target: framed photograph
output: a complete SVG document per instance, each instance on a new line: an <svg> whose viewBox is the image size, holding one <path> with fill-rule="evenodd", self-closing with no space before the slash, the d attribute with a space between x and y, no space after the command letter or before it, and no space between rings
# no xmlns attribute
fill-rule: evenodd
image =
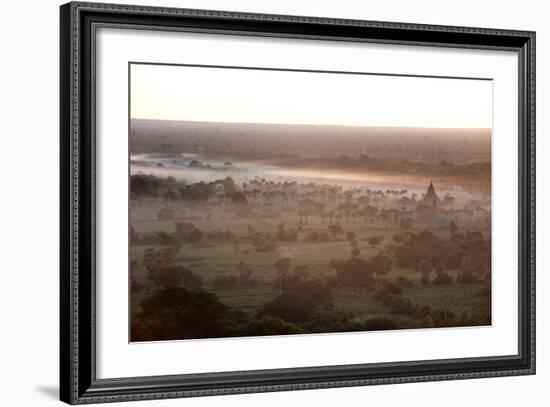
<svg viewBox="0 0 550 407"><path fill-rule="evenodd" d="M88 3L61 5L61 279L61 400L73 404L516 375L535 374L535 32Z"/></svg>

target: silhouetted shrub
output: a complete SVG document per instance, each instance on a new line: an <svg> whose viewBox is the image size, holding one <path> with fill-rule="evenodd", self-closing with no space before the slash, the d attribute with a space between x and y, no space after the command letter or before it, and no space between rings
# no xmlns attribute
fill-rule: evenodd
<svg viewBox="0 0 550 407"><path fill-rule="evenodd" d="M374 277L373 275L377 269L376 265L372 262L359 258L351 258L347 260L331 260L329 265L336 270L338 284L341 286L351 286L370 287L374 285Z"/></svg>
<svg viewBox="0 0 550 407"><path fill-rule="evenodd" d="M412 287L414 284L413 280L410 279L404 276L399 276L397 279L398 284L402 287L405 288Z"/></svg>
<svg viewBox="0 0 550 407"><path fill-rule="evenodd" d="M304 298L296 293L290 292L286 292L281 294L272 301L264 306L262 311L258 315L259 317L268 316L277 317L287 321L293 322L306 321L310 319L315 307L311 306Z"/></svg>
<svg viewBox="0 0 550 407"><path fill-rule="evenodd" d="M174 250L177 252L182 245L182 240L180 236L178 234L174 233L170 233L162 232L162 231L158 233L158 240L160 245L167 246L173 246Z"/></svg>
<svg viewBox="0 0 550 407"><path fill-rule="evenodd" d="M434 326L438 327L455 326L457 325L456 318L455 314L452 311L439 309L432 312L432 319L434 323Z"/></svg>
<svg viewBox="0 0 550 407"><path fill-rule="evenodd" d="M472 316L468 311L464 311L458 320L458 325L467 326L471 326L476 325L476 322L475 317Z"/></svg>
<svg viewBox="0 0 550 407"><path fill-rule="evenodd" d="M194 289L196 289L203 286L203 282L202 278L198 275L195 274L190 271L188 271L184 273L182 285L187 288Z"/></svg>
<svg viewBox="0 0 550 407"><path fill-rule="evenodd" d="M373 247L373 248L377 246L384 240L384 236L373 236L369 238L368 237L367 241L370 246Z"/></svg>
<svg viewBox="0 0 550 407"><path fill-rule="evenodd" d="M295 291L284 292L278 296L272 301L264 306L263 310L258 314L259 318L267 315L280 318L286 321L293 322L307 321L311 319L314 313L321 310L330 310L333 306L333 297L331 291L327 287L321 286L322 287L306 288Z"/></svg>
<svg viewBox="0 0 550 407"><path fill-rule="evenodd" d="M431 316L432 312L431 307L428 305L424 305L417 308L415 317L418 319L423 319L429 316Z"/></svg>
<svg viewBox="0 0 550 407"><path fill-rule="evenodd" d="M434 327L434 323L432 317L429 315L428 315L423 318L422 319L420 323L422 328L430 328Z"/></svg>
<svg viewBox="0 0 550 407"><path fill-rule="evenodd" d="M338 235L346 233L345 232L344 230L340 225L336 225L332 224L327 227L330 234L333 238L334 240Z"/></svg>
<svg viewBox="0 0 550 407"><path fill-rule="evenodd" d="M406 233L397 233L392 236L392 240L397 243L401 243L399 244L405 243L408 239L408 234Z"/></svg>
<svg viewBox="0 0 550 407"><path fill-rule="evenodd" d="M367 331L390 330L397 329L397 326L395 322L389 319L383 318L374 318L367 321L363 324L363 329Z"/></svg>
<svg viewBox="0 0 550 407"><path fill-rule="evenodd" d="M329 288L318 279L310 279L308 280L304 280L292 290L307 300L317 311L328 310L332 310L334 305L334 300L331 288Z"/></svg>
<svg viewBox="0 0 550 407"><path fill-rule="evenodd" d="M443 272L439 272L441 273L438 273L433 281L433 284L438 285L449 285L453 284L453 278L449 273Z"/></svg>
<svg viewBox="0 0 550 407"><path fill-rule="evenodd" d="M389 295L382 296L378 298L384 306L389 307L390 307L395 297L397 297L398 296L391 294L387 294Z"/></svg>
<svg viewBox="0 0 550 407"><path fill-rule="evenodd" d="M385 281L381 288L374 296L375 299L380 299L385 296L390 295L402 295L403 293L403 289L400 284L394 281Z"/></svg>
<svg viewBox="0 0 550 407"><path fill-rule="evenodd" d="M430 284L430 280L429 273L423 272L425 273L422 273L421 281L423 285L427 285Z"/></svg>
<svg viewBox="0 0 550 407"><path fill-rule="evenodd" d="M361 330L361 325L348 320L354 315L350 313L322 310L315 313L309 321L300 324L300 326L311 332L331 332L354 331Z"/></svg>
<svg viewBox="0 0 550 407"><path fill-rule="evenodd" d="M392 314L410 315L410 316L415 314L416 308L412 301L409 297L401 296L394 296L392 301L390 305L390 310Z"/></svg>
<svg viewBox="0 0 550 407"><path fill-rule="evenodd" d="M454 251L448 255L444 258L444 263L447 269L457 269L460 265L464 254L460 251Z"/></svg>
<svg viewBox="0 0 550 407"><path fill-rule="evenodd" d="M459 283L466 284L473 284L479 281L478 279L472 271L463 271L458 274L457 278L457 282Z"/></svg>
<svg viewBox="0 0 550 407"><path fill-rule="evenodd" d="M200 229L195 228L187 234L186 239L186 241L190 243L194 243L198 242L203 238L204 234Z"/></svg>
<svg viewBox="0 0 550 407"><path fill-rule="evenodd" d="M194 274L189 270L182 266L174 265L168 266L154 268L150 273L150 278L156 285L165 287L181 285L188 288L194 289L202 286L202 280L200 276Z"/></svg>
<svg viewBox="0 0 550 407"><path fill-rule="evenodd" d="M132 194L141 195L158 196L158 189L161 183L160 179L154 176L150 175L137 174L131 176L131 187Z"/></svg>
<svg viewBox="0 0 550 407"><path fill-rule="evenodd" d="M255 319L244 326L239 330L233 332L233 336L255 336L274 335L297 334L307 333L307 331L295 324L282 320L281 318L269 316L265 316L260 319Z"/></svg>
<svg viewBox="0 0 550 407"><path fill-rule="evenodd" d="M141 310L132 320L131 341L174 340L181 339L219 337L225 335L225 319L229 313L228 307L220 302L214 294L201 290L193 291L179 287L169 287L157 290L149 297L144 299L140 304Z"/></svg>
<svg viewBox="0 0 550 407"><path fill-rule="evenodd" d="M400 246L396 248L395 253L398 265L403 268L412 268L416 266L421 260L427 258L429 255L427 251L419 248L406 246Z"/></svg>
<svg viewBox="0 0 550 407"><path fill-rule="evenodd" d="M290 262L283 264L277 263L280 276L275 282L275 286L278 287L280 283L282 290L286 291L298 288L304 284L307 280L307 278L310 274L308 266L299 265L295 266L293 273L289 273L288 270L290 267ZM306 284L313 285L323 285L315 279L315 282L310 282Z"/></svg>
<svg viewBox="0 0 550 407"><path fill-rule="evenodd" d="M296 242L298 238L298 234L297 232L293 230L289 231L283 230L285 229L281 229L277 232L276 237L276 239L280 241L287 242ZM318 242L319 239L317 234L312 241L313 242ZM313 232L311 233L315 233L317 232Z"/></svg>

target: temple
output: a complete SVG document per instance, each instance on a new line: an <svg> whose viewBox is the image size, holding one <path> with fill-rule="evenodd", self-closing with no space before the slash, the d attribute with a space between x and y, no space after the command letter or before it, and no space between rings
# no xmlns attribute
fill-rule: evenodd
<svg viewBox="0 0 550 407"><path fill-rule="evenodd" d="M441 203L440 199L437 195L435 191L432 181L430 181L430 184L428 188L427 192L424 197L420 202L419 205L423 204L432 207L440 207Z"/></svg>

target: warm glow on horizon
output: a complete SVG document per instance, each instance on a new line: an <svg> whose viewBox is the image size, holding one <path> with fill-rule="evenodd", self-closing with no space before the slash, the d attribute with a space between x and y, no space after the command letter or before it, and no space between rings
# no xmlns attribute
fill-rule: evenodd
<svg viewBox="0 0 550 407"><path fill-rule="evenodd" d="M131 64L131 118L241 123L268 123L400 127L467 128L492 128L492 80L405 77L372 75L299 72L267 70L215 68L159 65Z"/></svg>

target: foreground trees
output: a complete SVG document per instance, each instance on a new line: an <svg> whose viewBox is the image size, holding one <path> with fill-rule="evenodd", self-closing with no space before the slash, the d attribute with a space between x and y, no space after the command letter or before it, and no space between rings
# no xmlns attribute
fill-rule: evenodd
<svg viewBox="0 0 550 407"><path fill-rule="evenodd" d="M373 262L357 257L353 257L346 260L331 260L329 266L336 271L336 279L337 285L342 286L373 287L375 282L374 275L376 271L376 266Z"/></svg>
<svg viewBox="0 0 550 407"><path fill-rule="evenodd" d="M305 322L311 320L314 315L319 311L324 310L331 310L333 307L333 297L330 288L319 286L317 287L298 289L294 291L285 292L276 297L274 300L265 305L258 315L260 317L268 316L277 317L290 322Z"/></svg>
<svg viewBox="0 0 550 407"><path fill-rule="evenodd" d="M192 291L182 287L168 287L157 291L152 295L142 301L141 306L142 311L138 313L132 326L131 337L133 341L148 340L169 340L225 336L225 325L224 320L229 314L229 308L220 302L215 295L202 290Z"/></svg>

